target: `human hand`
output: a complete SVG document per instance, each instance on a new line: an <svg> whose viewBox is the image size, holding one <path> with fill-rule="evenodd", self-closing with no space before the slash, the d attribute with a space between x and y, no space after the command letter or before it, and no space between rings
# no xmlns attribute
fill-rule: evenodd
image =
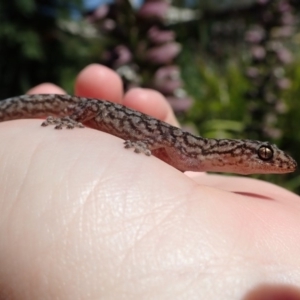
<svg viewBox="0 0 300 300"><path fill-rule="evenodd" d="M289 283L300 287L300 242L300 204L299 197L281 188L265 182L243 177L230 177L187 172L183 174L153 156L149 157L124 149L122 140L111 135L87 128L57 131L50 127L42 129L40 120L19 120L0 123L1 140L0 153L2 163L0 177L0 299L103 299L240 299L254 286L264 283ZM101 98L121 103L175 125L176 121L171 109L160 94L152 90L134 89L123 96L121 80L113 71L99 65L91 65L79 74L74 93L81 96ZM64 93L60 88L50 84L43 84L32 89L29 93Z"/></svg>

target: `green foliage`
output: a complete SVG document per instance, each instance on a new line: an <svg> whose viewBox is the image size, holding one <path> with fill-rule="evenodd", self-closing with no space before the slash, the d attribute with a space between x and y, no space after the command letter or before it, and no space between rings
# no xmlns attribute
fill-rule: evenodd
<svg viewBox="0 0 300 300"><path fill-rule="evenodd" d="M279 126L284 130L284 134L280 142L287 149L289 149L290 154L294 157L299 165L300 161L300 136L299 132L300 118L300 103L299 99L300 91L300 55L297 53L295 53L294 62L289 66L288 71L289 78L291 79L291 87L284 93L284 97L287 109L287 113L279 119ZM295 174L289 176L290 180L286 181L285 186L290 189L300 194L300 176L298 170Z"/></svg>
<svg viewBox="0 0 300 300"><path fill-rule="evenodd" d="M53 7L53 15L45 15L40 12L42 1L26 0L12 2L6 1L1 1L0 6L0 78L1 82L0 97L2 99L14 95L22 94L32 87L43 82L51 82L63 86L68 92L72 92L75 76L83 67L97 59L101 47L99 38L88 38L82 35L74 34L62 27L62 22L66 22L70 26L75 25L74 21L70 20L68 7L69 1L60 1L61 7ZM85 26L84 22L81 27Z"/></svg>
<svg viewBox="0 0 300 300"><path fill-rule="evenodd" d="M195 55L196 51L189 51L186 47L181 57L181 66L187 89L195 99L195 103L193 109L188 113L187 118L198 126L199 130L203 136L219 138L227 137L228 138L234 138L237 134L243 137L244 126L243 123L245 116L245 105L244 96L247 89L247 81L241 72L240 64L233 60L224 65L222 69L210 59L206 57L201 58L201 55Z"/></svg>
<svg viewBox="0 0 300 300"><path fill-rule="evenodd" d="M182 121L195 124L198 130L202 136L213 138L254 138L263 139L263 137L252 136L246 129L245 125L252 118L247 109L247 100L244 96L248 89L249 84L243 72L245 63L238 57L232 58L219 66L213 58L209 57L204 52L196 51L190 47L185 47L180 59L180 63L185 81L186 87L190 94L194 96L195 102L194 106ZM296 60L289 68L289 77L292 82L291 88L286 91L283 96L283 101L287 109L286 113L278 116L278 120L277 127L281 129L283 133L281 138L270 142L276 143L280 148L285 149L300 163L300 136L299 132L300 104L298 100L300 93L300 55ZM285 175L255 175L254 177L273 182L296 192L300 193L300 175L294 173Z"/></svg>

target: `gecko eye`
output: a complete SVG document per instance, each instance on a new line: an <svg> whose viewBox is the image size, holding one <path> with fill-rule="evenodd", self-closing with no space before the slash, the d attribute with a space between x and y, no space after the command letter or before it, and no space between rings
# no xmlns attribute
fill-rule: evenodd
<svg viewBox="0 0 300 300"><path fill-rule="evenodd" d="M265 160L269 160L273 158L273 151L271 147L270 146L262 145L258 150L258 155L261 159L267 161Z"/></svg>

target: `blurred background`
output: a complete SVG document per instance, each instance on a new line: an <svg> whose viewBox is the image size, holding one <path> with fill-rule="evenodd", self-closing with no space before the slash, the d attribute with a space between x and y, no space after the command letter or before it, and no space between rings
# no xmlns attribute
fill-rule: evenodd
<svg viewBox="0 0 300 300"><path fill-rule="evenodd" d="M123 80L125 90L138 86L156 89L166 96L185 129L205 137L216 138L245 138L271 141L288 152L300 163L300 52L300 36L299 25L300 1L292 0L150 0L24 0L13 1L0 0L0 99L23 94L30 88L42 82L52 82L64 88L68 93L72 94L75 77L80 70L90 63L101 63L117 71ZM260 175L255 177L273 182L300 194L300 172L285 175Z"/></svg>

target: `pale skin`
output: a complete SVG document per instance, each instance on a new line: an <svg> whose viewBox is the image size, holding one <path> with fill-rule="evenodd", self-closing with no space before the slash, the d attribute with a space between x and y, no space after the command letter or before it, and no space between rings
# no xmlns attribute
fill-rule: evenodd
<svg viewBox="0 0 300 300"><path fill-rule="evenodd" d="M182 173L154 157L148 157L123 148L123 141L111 135L91 129L55 130L51 127L41 128L41 120L20 120L0 123L1 140L0 147L0 273L0 298L29 299L240 299L256 286L266 283L289 284L300 288L300 200L298 196L277 186L245 177L230 177L189 172ZM113 71L98 65L90 65L79 74L76 82L74 94L87 97L102 98L123 104L174 125L178 125L173 113L163 96L153 90L135 89L123 95L121 80ZM28 93L63 93L63 89L51 84L42 84L31 89Z"/></svg>

